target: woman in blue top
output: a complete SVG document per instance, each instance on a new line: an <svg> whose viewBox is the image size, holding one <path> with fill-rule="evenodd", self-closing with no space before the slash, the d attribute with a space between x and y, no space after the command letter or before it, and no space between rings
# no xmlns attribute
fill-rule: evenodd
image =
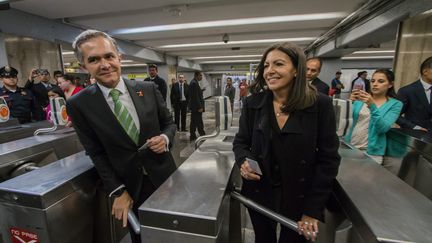
<svg viewBox="0 0 432 243"><path fill-rule="evenodd" d="M370 82L371 86L371 94L361 90L353 90L350 98L353 102L353 125L345 138L345 140L361 150L366 150L367 154L371 156L375 161L381 164L385 153L387 140L386 135L399 116L402 108L402 103L395 99L394 82L394 73L387 69L380 69L375 71Z"/></svg>

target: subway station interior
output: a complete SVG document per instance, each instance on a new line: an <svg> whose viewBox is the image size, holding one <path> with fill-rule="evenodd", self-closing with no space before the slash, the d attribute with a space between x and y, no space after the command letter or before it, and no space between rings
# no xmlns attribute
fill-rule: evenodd
<svg viewBox="0 0 432 243"><path fill-rule="evenodd" d="M260 243L313 242L321 243L432 242L432 0L426 0L239 0L235 1L221 0L92 0L0 0L0 243L163 243ZM118 209L125 198L129 199L126 209ZM43 102L36 87L43 87ZM111 94L118 89L121 97Z"/></svg>

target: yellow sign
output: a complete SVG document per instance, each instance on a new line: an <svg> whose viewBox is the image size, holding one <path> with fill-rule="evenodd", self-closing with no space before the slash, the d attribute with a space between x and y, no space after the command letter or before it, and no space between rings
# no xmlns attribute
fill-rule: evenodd
<svg viewBox="0 0 432 243"><path fill-rule="evenodd" d="M144 79L148 77L148 74L146 73L141 73L143 74L136 73L138 74L129 74L127 75L128 79Z"/></svg>

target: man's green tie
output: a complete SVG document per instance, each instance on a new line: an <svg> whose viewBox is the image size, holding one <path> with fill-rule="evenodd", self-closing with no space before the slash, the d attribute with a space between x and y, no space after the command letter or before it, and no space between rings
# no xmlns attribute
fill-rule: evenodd
<svg viewBox="0 0 432 243"><path fill-rule="evenodd" d="M120 94L122 93L120 91L116 89L112 89L110 92L110 96L111 96L114 102L114 113L121 125L129 136L135 143L136 144L138 144L139 135L139 131L136 126L136 125L133 120L132 117L126 108L119 99Z"/></svg>

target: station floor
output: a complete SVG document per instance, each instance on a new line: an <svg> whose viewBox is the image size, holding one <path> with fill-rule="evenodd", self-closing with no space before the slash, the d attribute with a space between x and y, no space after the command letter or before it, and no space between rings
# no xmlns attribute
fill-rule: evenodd
<svg viewBox="0 0 432 243"><path fill-rule="evenodd" d="M194 142L189 142L189 136L190 113L187 113L186 125L187 132L177 132L175 138L171 152L175 160L177 166L180 166L194 151ZM205 111L203 115L204 129L207 134L212 134L215 130L215 108L214 99L210 98L205 101ZM254 235L250 221L247 212L243 219L244 221L245 228L243 228L243 243L254 243ZM233 119L232 126L238 126L239 119L240 113L240 105L236 102L234 108ZM129 235L126 235L120 243L130 243ZM198 132L195 133L199 136ZM244 209L241 211L245 211Z"/></svg>

